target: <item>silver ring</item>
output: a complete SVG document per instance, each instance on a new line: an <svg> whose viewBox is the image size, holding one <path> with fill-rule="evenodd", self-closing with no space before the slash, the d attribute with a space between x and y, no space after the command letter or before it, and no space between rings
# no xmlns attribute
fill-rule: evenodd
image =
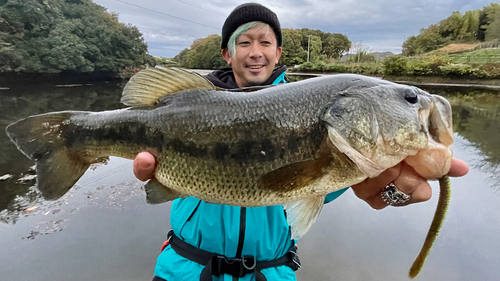
<svg viewBox="0 0 500 281"><path fill-rule="evenodd" d="M381 192L381 196L385 203L392 206L401 206L408 202L411 198L411 196L399 190L396 185L392 182L386 186Z"/></svg>

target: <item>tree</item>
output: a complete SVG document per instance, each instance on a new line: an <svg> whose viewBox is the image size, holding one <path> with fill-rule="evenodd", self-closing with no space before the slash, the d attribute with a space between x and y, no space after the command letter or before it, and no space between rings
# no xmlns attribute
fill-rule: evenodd
<svg viewBox="0 0 500 281"><path fill-rule="evenodd" d="M451 16L446 19L439 22L438 27L441 37L445 38L451 41L471 42L476 40L476 34L478 30L479 22L479 18L480 10L472 10L467 12L463 15L457 11L453 12Z"/></svg>
<svg viewBox="0 0 500 281"><path fill-rule="evenodd" d="M176 55L173 59L175 61L181 66L186 66L187 64L187 56L189 52L189 50L188 48L184 48L180 53Z"/></svg>
<svg viewBox="0 0 500 281"><path fill-rule="evenodd" d="M282 53L280 63L284 65L292 65L299 64L303 63L306 59L307 51L302 48L301 45L302 36L299 31L295 29L291 29L283 28L282 31Z"/></svg>
<svg viewBox="0 0 500 281"><path fill-rule="evenodd" d="M128 67L138 67L142 65L155 63L154 58L147 53L147 45L138 29L134 26L120 23L117 14L107 12L105 8L94 3L90 0L10 0L0 6L0 70L7 71L26 72L59 73L65 71L77 72L81 73L86 72L101 71L117 73Z"/></svg>
<svg viewBox="0 0 500 281"><path fill-rule="evenodd" d="M499 10L500 12L500 4L496 3L493 3L489 5L482 8L484 9L480 12L479 19L478 29L476 38L481 41L484 41L486 38L486 31L490 25L494 22L495 15ZM491 30L490 33L491 35Z"/></svg>
<svg viewBox="0 0 500 281"><path fill-rule="evenodd" d="M464 14L462 24L462 26L460 30L460 36L464 39L468 41L472 41L476 39L476 37L479 25L479 18L480 10L474 10L472 11L468 11Z"/></svg>
<svg viewBox="0 0 500 281"><path fill-rule="evenodd" d="M439 22L438 26L439 34L444 38L450 37L454 40L458 37L460 28L462 24L462 19L463 17L461 13L457 11L455 11L447 18Z"/></svg>
<svg viewBox="0 0 500 281"><path fill-rule="evenodd" d="M325 54L327 58L331 58L340 59L340 57L350 49L351 43L346 35L341 34L337 33L332 33L324 32L320 30L314 30L306 28L299 29L299 31L302 37L301 45L304 50L307 50L308 39L308 35L320 37L322 45L321 54Z"/></svg>
<svg viewBox="0 0 500 281"><path fill-rule="evenodd" d="M440 26L435 24L431 24L428 28L424 28L420 30L420 34L416 36L409 37L403 44L403 52L408 53L412 55L416 55L428 52L439 48L449 43L450 42L448 38L442 37Z"/></svg>
<svg viewBox="0 0 500 281"><path fill-rule="evenodd" d="M222 58L221 53L220 47L221 43L221 36L214 34L201 39L196 39L191 46L191 49L187 52L186 56L185 67L191 68L212 69L218 69L222 67L227 65L226 61Z"/></svg>
<svg viewBox="0 0 500 281"><path fill-rule="evenodd" d="M323 48L327 58L333 58L339 60L342 56L344 54L350 49L352 44L346 35L341 34L337 33L328 33L326 38L323 44Z"/></svg>
<svg viewBox="0 0 500 281"><path fill-rule="evenodd" d="M491 22L487 27L485 33L485 40L488 41L496 39L500 39L500 10L499 10L491 16Z"/></svg>
<svg viewBox="0 0 500 281"><path fill-rule="evenodd" d="M413 56L417 54L417 47L418 45L416 36L409 36L404 42L402 46L402 55L407 56Z"/></svg>
<svg viewBox="0 0 500 281"><path fill-rule="evenodd" d="M321 52L322 50L322 45L321 38L318 36L312 36L310 37L309 52L309 57L310 61L318 61L322 60Z"/></svg>
<svg viewBox="0 0 500 281"><path fill-rule="evenodd" d="M474 43L478 40L484 40L486 30L493 21L494 17L496 11L500 10L500 4L495 3L483 8L483 10L471 10L464 13L463 15L457 11L453 12L449 17L440 21L439 23L430 25L426 28L422 28L417 36L408 37L403 44L403 55L416 55L428 52L442 47L448 44L461 42Z"/></svg>
<svg viewBox="0 0 500 281"><path fill-rule="evenodd" d="M308 44L308 36L310 35L319 37L321 42L324 39L322 38L326 38L326 34L323 31L319 30L314 30L307 28L303 28L299 30L299 31L302 36L301 45L304 50L307 50Z"/></svg>

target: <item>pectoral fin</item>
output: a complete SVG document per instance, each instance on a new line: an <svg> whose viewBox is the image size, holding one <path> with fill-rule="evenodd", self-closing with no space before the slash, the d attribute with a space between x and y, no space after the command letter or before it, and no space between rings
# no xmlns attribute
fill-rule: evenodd
<svg viewBox="0 0 500 281"><path fill-rule="evenodd" d="M324 204L325 196L314 196L307 199L283 205L287 215L287 222L291 228L291 239L299 239L305 235L312 225L316 220L320 213Z"/></svg>
<svg viewBox="0 0 500 281"><path fill-rule="evenodd" d="M149 180L145 186L146 198L146 202L149 204L159 204L174 200L182 196L180 193L170 188L165 186L159 182L156 178L152 178L154 179Z"/></svg>
<svg viewBox="0 0 500 281"><path fill-rule="evenodd" d="M264 189L273 190L283 192L291 191L299 189L309 184L313 181L319 178L325 174L325 168L332 162L333 158L328 155L323 155L325 156L316 159L303 161L291 164L270 172L262 176L261 183Z"/></svg>

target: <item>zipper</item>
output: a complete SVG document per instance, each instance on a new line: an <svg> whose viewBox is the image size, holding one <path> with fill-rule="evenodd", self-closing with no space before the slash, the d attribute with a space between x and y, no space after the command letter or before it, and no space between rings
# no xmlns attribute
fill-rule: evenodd
<svg viewBox="0 0 500 281"><path fill-rule="evenodd" d="M237 258L241 258L242 256L242 251L244 243L245 238L246 222L246 207L240 207L240 217L239 236L237 250L235 257ZM238 278L233 276L233 281L237 281L239 279Z"/></svg>

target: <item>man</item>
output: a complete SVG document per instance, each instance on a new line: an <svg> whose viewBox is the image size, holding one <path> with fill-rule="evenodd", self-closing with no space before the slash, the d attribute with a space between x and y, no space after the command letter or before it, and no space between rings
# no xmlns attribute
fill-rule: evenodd
<svg viewBox="0 0 500 281"><path fill-rule="evenodd" d="M154 280L199 280L206 281L218 276L218 280L296 280L294 271L298 268L299 261L296 255L295 241L290 239L290 231L282 206L248 208L213 204L191 197L183 199L177 199L172 203L170 243L158 257ZM284 83L285 67L274 69L281 55L282 36L279 20L273 12L259 4L251 3L241 5L234 9L225 21L222 31L222 55L232 69L218 70L206 76L216 86L229 89L258 85L266 85ZM389 205L381 197L381 191L392 182L399 190L412 196L404 205L428 200L431 196L430 185L410 167L402 163L389 169L376 178L369 179L352 187L356 195L376 209L381 209ZM141 181L152 178L156 164L154 157L150 154L143 152L138 155L134 161L134 173ZM459 160L453 160L450 176L460 176L466 174L468 170L467 165ZM325 202L329 202L342 194L345 190L341 190L328 195Z"/></svg>

